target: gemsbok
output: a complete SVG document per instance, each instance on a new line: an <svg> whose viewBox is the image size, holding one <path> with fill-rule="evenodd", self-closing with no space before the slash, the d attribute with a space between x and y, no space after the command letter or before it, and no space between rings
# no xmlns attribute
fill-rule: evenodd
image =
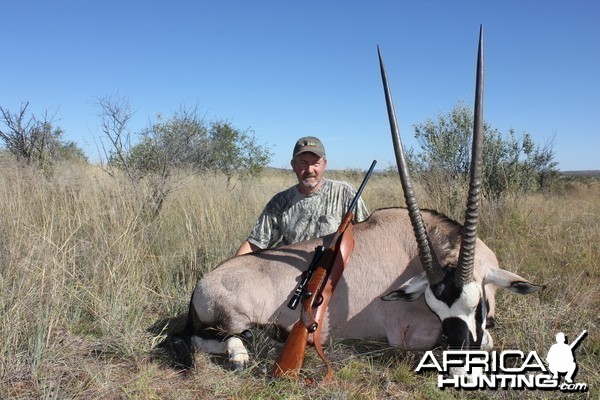
<svg viewBox="0 0 600 400"><path fill-rule="evenodd" d="M449 347L467 349L490 349L493 343L487 329L494 324L496 290L503 288L515 293L530 294L543 288L499 267L495 254L476 235L481 175L483 134L482 129L483 65L482 36L480 31L477 69L471 178L464 225L432 210L419 210L407 170L381 54L379 58L393 140L407 207L376 210L367 220L353 226L355 245L342 277L329 303L322 329L324 343L329 338L386 339L392 345L411 350L428 350L436 346L443 334ZM301 311L289 309L286 305L293 293L302 273L312 259L315 247L328 242L329 236L250 254L229 259L201 278L192 295L186 328L170 338L172 347L177 351L177 362L186 367L193 366L193 351L198 350L215 354L226 354L233 367L240 370L248 363L249 357L240 335L254 327L274 324L286 332L298 319Z"/></svg>

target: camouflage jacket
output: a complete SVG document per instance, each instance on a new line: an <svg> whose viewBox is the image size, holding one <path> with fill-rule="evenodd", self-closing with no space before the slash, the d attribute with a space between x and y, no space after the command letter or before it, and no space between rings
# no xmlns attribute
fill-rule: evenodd
<svg viewBox="0 0 600 400"><path fill-rule="evenodd" d="M335 232L340 224L357 191L350 183L325 179L323 185L317 192L307 196L300 193L296 186L290 188L275 195L267 204L260 216L248 239L249 242L263 249L282 245L295 243L312 238L324 236ZM369 214L361 198L358 203L355 212L355 222L365 221Z"/></svg>

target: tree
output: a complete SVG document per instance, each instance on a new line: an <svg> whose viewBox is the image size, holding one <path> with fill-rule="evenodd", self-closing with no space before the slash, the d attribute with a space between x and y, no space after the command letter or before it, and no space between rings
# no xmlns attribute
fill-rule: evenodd
<svg viewBox="0 0 600 400"><path fill-rule="evenodd" d="M172 190L172 185L169 179L171 170L166 170L161 173L141 170L136 162L136 158L131 155L135 147L132 143L133 135L129 128L129 122L133 116L128 97L115 95L98 98L95 103L100 108L99 116L102 130L110 145L108 149L103 146L105 156L109 167L114 167L123 172L127 179L127 183L131 188L138 200L136 204L141 215L153 218L159 215L166 198ZM105 170L112 176L116 178L117 174L109 169ZM144 154L139 159L143 160Z"/></svg>
<svg viewBox="0 0 600 400"><path fill-rule="evenodd" d="M46 112L42 118L28 112L29 102L24 102L17 113L13 113L0 106L0 117L7 129L0 130L0 138L7 150L19 160L29 165L33 165L42 168L46 168L56 161L63 159L70 160L76 159L87 162L84 152L73 142L63 142L62 137L64 133L62 129L53 126L53 120Z"/></svg>
<svg viewBox="0 0 600 400"><path fill-rule="evenodd" d="M82 148L78 146L75 142L71 141L61 142L59 146L57 151L59 159L71 162L87 164L89 161L87 156Z"/></svg>
<svg viewBox="0 0 600 400"><path fill-rule="evenodd" d="M547 187L553 179L559 175L556 169L557 164L554 160L553 141L548 142L541 146L534 143L530 133L525 133L519 137L512 128L504 138L498 130L489 130L485 138L484 151L484 189L489 197L496 198L507 192L518 193L532 192Z"/></svg>
<svg viewBox="0 0 600 400"><path fill-rule="evenodd" d="M230 179L237 174L260 174L271 159L271 154L268 148L258 144L252 130L239 130L226 121L214 121L207 123L204 119L199 117L195 109L182 108L180 112L174 114L171 118L164 120L161 116L140 134L141 138L139 143L131 148L128 156L129 164L139 171L158 173L163 173L174 168L183 169L190 169L197 172L209 170L222 172Z"/></svg>
<svg viewBox="0 0 600 400"><path fill-rule="evenodd" d="M270 161L271 155L269 149L258 144L253 131L249 130L241 131L233 127L230 123L222 121L218 121L210 123L209 136L209 142L211 151L209 153L210 161L208 167L222 172L227 176L229 181L235 174L244 173L255 175L261 173Z"/></svg>
<svg viewBox="0 0 600 400"><path fill-rule="evenodd" d="M197 170L203 170L208 164L209 141L207 128L204 120L198 117L196 109L183 108L165 121L161 115L157 115L157 120L139 133L140 141L132 147L127 155L130 164L138 171L142 173L168 173L174 169L180 169L191 168Z"/></svg>
<svg viewBox="0 0 600 400"><path fill-rule="evenodd" d="M512 128L506 137L486 123L484 124L483 191L490 198L496 199L508 192L518 193L534 191L544 187L557 173L551 141L541 146L534 143L531 134L526 133L519 137ZM415 136L421 148L421 153L411 152L411 162L419 173L425 177L434 175L441 178L439 182L467 182L469 175L473 118L471 109L459 103L450 113L439 115L436 122L429 120L415 126Z"/></svg>
<svg viewBox="0 0 600 400"><path fill-rule="evenodd" d="M108 165L123 170L137 193L145 193L142 203L146 213L155 216L159 213L166 197L177 185L178 180L185 178L186 174L210 170L223 172L229 180L235 175L245 173L254 174L260 173L270 160L271 154L266 147L258 145L252 131L240 131L227 122L219 121L208 123L202 118L198 116L197 109L183 107L171 117L165 119L160 115L144 129L133 135L129 129L128 124L133 114L126 98L114 96L98 99L97 104L101 110L99 114L103 131L111 146L105 152Z"/></svg>
<svg viewBox="0 0 600 400"><path fill-rule="evenodd" d="M97 98L95 104L100 110L98 115L102 131L110 144L110 146L107 150L102 143L104 155L109 165L114 165L123 170L134 184L138 182L132 167L128 162L127 156L131 148L131 133L128 128L128 124L133 115L128 98L123 96L116 95Z"/></svg>

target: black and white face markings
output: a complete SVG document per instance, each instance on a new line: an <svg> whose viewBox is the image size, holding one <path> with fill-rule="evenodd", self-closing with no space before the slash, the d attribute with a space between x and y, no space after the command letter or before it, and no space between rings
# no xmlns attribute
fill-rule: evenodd
<svg viewBox="0 0 600 400"><path fill-rule="evenodd" d="M460 285L455 282L454 275L455 268L448 268L444 278L441 282L429 286L425 292L426 303L442 322L442 329L449 349L487 349L492 347L492 339L486 329L487 307L485 292L479 283L474 281Z"/></svg>

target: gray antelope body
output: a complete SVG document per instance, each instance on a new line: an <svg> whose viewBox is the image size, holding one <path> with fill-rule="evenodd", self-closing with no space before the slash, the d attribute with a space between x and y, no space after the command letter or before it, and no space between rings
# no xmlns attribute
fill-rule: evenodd
<svg viewBox="0 0 600 400"><path fill-rule="evenodd" d="M426 304L425 296L419 296L426 287L408 212L404 207L376 210L367 220L354 226L355 247L341 279L330 301L323 328L323 337L341 338L386 339L392 345L411 350L432 349L439 341L442 325L440 319ZM227 354L235 368L242 368L249 359L241 340L235 337L256 326L274 324L288 331L299 317L299 310L290 310L286 305L294 290L302 272L310 262L315 246L322 244L322 238L229 259L200 279L192 297L187 332L195 350ZM494 253L481 241L477 240L475 264L475 275L479 285L484 284L487 310L485 316L488 320L494 316L494 295L497 288L504 288L524 294L537 288L519 276L500 269ZM456 265L459 251L461 225L434 211L423 211L423 217L437 255L445 265ZM408 302L381 301L381 296L391 292L390 296L404 296L401 300L415 300ZM400 292L392 290L402 286Z"/></svg>
<svg viewBox="0 0 600 400"><path fill-rule="evenodd" d="M459 224L436 212L419 210L409 176L381 54L379 58L394 148L407 208L377 210L365 221L354 226L355 246L339 283L330 300L322 328L323 338L386 338L390 344L411 350L432 349L443 335L448 348L489 350L493 344L487 328L493 325L496 290L501 287L520 294L532 293L544 288L532 284L519 276L499 268L496 256L477 236L477 226L482 169L483 123L483 50L481 29L479 41L470 178L464 224ZM235 368L241 368L248 362L248 355L242 341L236 336L255 326L274 324L288 331L300 316L300 310L293 311L285 307L303 271L309 265L316 246L323 244L323 238L230 259L200 279L192 297L186 330L173 337L172 343L180 364L191 367L190 347L213 353L226 353Z"/></svg>

